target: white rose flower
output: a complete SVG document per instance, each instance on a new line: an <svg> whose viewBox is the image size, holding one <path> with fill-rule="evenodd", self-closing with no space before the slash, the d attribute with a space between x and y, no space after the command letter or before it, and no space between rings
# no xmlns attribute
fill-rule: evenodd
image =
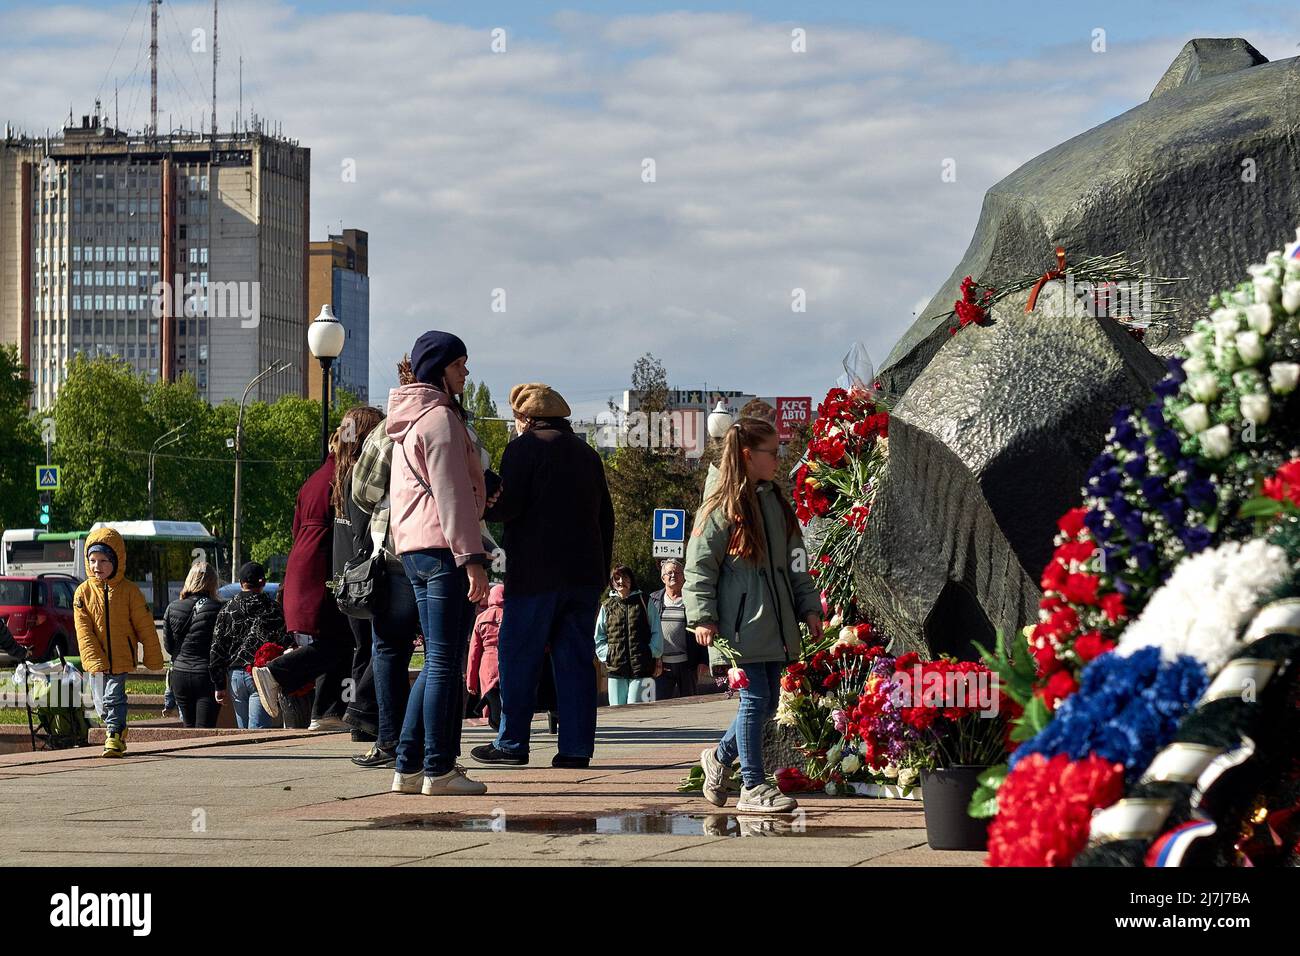
<svg viewBox="0 0 1300 956"><path fill-rule="evenodd" d="M1278 280L1270 276L1261 276L1254 278L1253 283L1257 301L1263 303L1272 303L1278 301L1280 290Z"/></svg>
<svg viewBox="0 0 1300 956"><path fill-rule="evenodd" d="M833 797L837 795L839 791L837 784L833 780L826 783L824 790L827 795Z"/></svg>
<svg viewBox="0 0 1300 956"><path fill-rule="evenodd" d="M1221 423L1199 433L1198 438L1202 448L1207 457L1217 459L1225 457L1230 453L1232 446L1231 433L1227 425Z"/></svg>
<svg viewBox="0 0 1300 956"><path fill-rule="evenodd" d="M1221 346L1231 341L1233 337L1240 328L1240 310L1233 308L1224 308L1215 311L1213 322L1216 344Z"/></svg>
<svg viewBox="0 0 1300 956"><path fill-rule="evenodd" d="M898 766L894 764L888 764L881 770L881 774L887 778L892 779L896 779L899 775L900 770Z"/></svg>
<svg viewBox="0 0 1300 956"><path fill-rule="evenodd" d="M898 784L903 787L908 787L914 785L919 777L919 773L915 768L909 767L901 768L898 775Z"/></svg>
<svg viewBox="0 0 1300 956"><path fill-rule="evenodd" d="M1296 281L1292 280L1285 283L1283 287L1282 296L1282 305L1284 310L1289 314L1294 314L1300 310L1300 281Z"/></svg>
<svg viewBox="0 0 1300 956"><path fill-rule="evenodd" d="M844 626L839 633L837 643L845 645L851 645L859 643L858 633L856 628L851 626Z"/></svg>
<svg viewBox="0 0 1300 956"><path fill-rule="evenodd" d="M1271 410L1271 400L1267 394L1253 393L1241 396L1239 406L1243 418L1257 425L1263 425L1268 421Z"/></svg>
<svg viewBox="0 0 1300 956"><path fill-rule="evenodd" d="M1198 434L1209 427L1209 417L1207 407L1203 404L1197 403L1186 408L1179 412L1178 416L1187 431L1192 434Z"/></svg>
<svg viewBox="0 0 1300 956"><path fill-rule="evenodd" d="M1194 354L1202 351L1208 346L1208 337L1206 333L1202 331L1198 331L1184 337L1182 340L1185 347L1189 352Z"/></svg>
<svg viewBox="0 0 1300 956"><path fill-rule="evenodd" d="M1243 362L1248 365L1252 365L1258 362L1264 356L1264 348L1262 340L1258 332L1251 331L1239 333L1236 338L1236 347L1238 354Z"/></svg>
<svg viewBox="0 0 1300 956"><path fill-rule="evenodd" d="M1213 400L1219 393L1219 387L1218 382L1214 375L1206 373L1188 379L1187 386L1189 394L1198 402L1207 402Z"/></svg>
<svg viewBox="0 0 1300 956"><path fill-rule="evenodd" d="M1271 306L1259 302L1246 307L1247 321L1251 328L1262 335L1267 335L1273 330L1273 311Z"/></svg>
<svg viewBox="0 0 1300 956"><path fill-rule="evenodd" d="M1280 394L1288 394L1295 390L1300 379L1300 363L1278 362L1270 365L1270 386L1273 392Z"/></svg>
<svg viewBox="0 0 1300 956"><path fill-rule="evenodd" d="M857 772L861 767L861 760L855 755L849 754L842 759L840 765L841 772L847 775L851 775Z"/></svg>
<svg viewBox="0 0 1300 956"><path fill-rule="evenodd" d="M1184 371L1189 377L1206 371L1208 367L1206 360L1202 355L1196 354L1184 361L1183 368Z"/></svg>

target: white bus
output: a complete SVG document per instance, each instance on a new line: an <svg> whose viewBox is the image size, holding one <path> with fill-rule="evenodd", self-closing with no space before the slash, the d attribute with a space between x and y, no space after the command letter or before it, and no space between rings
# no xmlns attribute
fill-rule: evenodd
<svg viewBox="0 0 1300 956"><path fill-rule="evenodd" d="M95 523L90 530L64 533L47 532L36 529L8 529L3 532L3 551L0 555L0 575L30 575L53 572L70 574L82 581L86 576L84 552L86 539L90 531L109 526L122 534L127 550L127 577L140 587L155 616L160 617L168 602L177 599L189 568L196 561L208 561L222 575L219 563L219 541L199 522L177 521L112 521ZM166 581L166 589L159 588L159 603L154 602L154 581Z"/></svg>

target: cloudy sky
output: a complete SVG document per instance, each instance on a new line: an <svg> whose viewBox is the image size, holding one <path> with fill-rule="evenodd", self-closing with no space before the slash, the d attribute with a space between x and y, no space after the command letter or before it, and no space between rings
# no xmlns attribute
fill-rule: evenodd
<svg viewBox="0 0 1300 956"><path fill-rule="evenodd" d="M1300 15L1277 4L1151 0L1063 5L1032 2L683 4L648 2L476 3L226 0L222 4L219 125L230 128L242 55L244 114L254 110L312 149L312 239L346 225L371 233L371 394L381 401L394 381L393 364L422 330L454 330L469 343L471 376L488 381L499 398L517 381L547 380L588 415L627 386L633 360L648 350L665 362L673 385L816 397L835 379L841 354L860 339L878 363L964 253L986 188L1042 151L1144 101L1184 42L1198 36L1243 36L1272 60L1300 54ZM111 115L115 86L122 125L136 130L147 122L147 5L141 0L76 5L0 3L0 120L37 133L90 110L98 94ZM164 3L159 112L177 126L198 127L210 97L210 54L192 52L194 30L211 28L210 3ZM790 308L798 289L806 294L806 312ZM955 182L941 179L946 159L955 162ZM505 312L493 312L495 290L504 290Z"/></svg>

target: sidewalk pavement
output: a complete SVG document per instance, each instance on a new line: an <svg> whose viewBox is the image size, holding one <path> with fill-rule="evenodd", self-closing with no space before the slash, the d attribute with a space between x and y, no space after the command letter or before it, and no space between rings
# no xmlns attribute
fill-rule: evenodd
<svg viewBox="0 0 1300 956"><path fill-rule="evenodd" d="M0 865L106 866L163 865L479 866L484 865L868 865L977 866L984 854L928 850L921 803L914 801L801 796L802 813L781 834L708 805L698 794L678 794L675 787L731 719L736 703L714 697L600 710L596 759L589 770L551 769L556 739L547 733L544 718L534 724L532 767L480 767L468 755L469 749L492 738L488 727L465 726L463 764L490 788L484 797L457 798L391 794L392 771L358 769L346 758L367 748L344 735L272 730L194 739L132 743L127 759L104 760L96 749L0 756Z"/></svg>

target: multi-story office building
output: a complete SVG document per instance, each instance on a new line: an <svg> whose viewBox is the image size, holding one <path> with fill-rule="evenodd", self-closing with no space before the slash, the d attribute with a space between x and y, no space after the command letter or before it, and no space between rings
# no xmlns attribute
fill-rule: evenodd
<svg viewBox="0 0 1300 956"><path fill-rule="evenodd" d="M341 387L368 405L369 353L369 309L368 232L345 228L340 235L330 235L326 241L310 242L309 265L309 310L311 318L318 315L323 305L328 304L347 333L343 351L331 367L331 396L336 396ZM314 359L308 367L307 394L310 398L318 397L321 389L321 367Z"/></svg>
<svg viewBox="0 0 1300 956"><path fill-rule="evenodd" d="M73 355L115 355L152 380L192 376L207 401L238 400L249 380L274 360L292 362L290 371L265 379L252 399L305 393L310 151L289 140L256 131L218 135L141 136L116 130L88 115L50 139L7 135L0 144L0 340L16 344L35 385L34 403L41 408L52 402Z"/></svg>

